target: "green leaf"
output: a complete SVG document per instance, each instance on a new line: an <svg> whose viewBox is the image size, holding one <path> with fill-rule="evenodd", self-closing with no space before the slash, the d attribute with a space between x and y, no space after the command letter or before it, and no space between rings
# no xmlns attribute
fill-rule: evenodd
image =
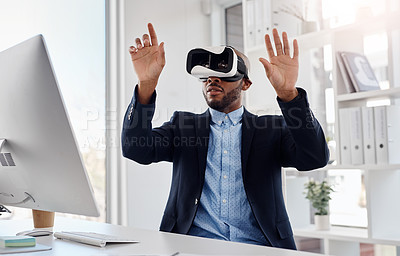
<svg viewBox="0 0 400 256"><path fill-rule="evenodd" d="M316 215L327 215L328 213L329 201L331 200L330 193L334 191L331 185L329 185L327 181L319 182L315 181L311 179L310 181L305 184L305 188L306 190L304 194L306 194L305 198L307 198L311 203L313 207L317 210Z"/></svg>

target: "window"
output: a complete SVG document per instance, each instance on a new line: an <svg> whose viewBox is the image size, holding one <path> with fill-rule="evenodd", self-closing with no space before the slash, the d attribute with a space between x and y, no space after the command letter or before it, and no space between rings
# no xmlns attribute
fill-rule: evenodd
<svg viewBox="0 0 400 256"><path fill-rule="evenodd" d="M233 6L232 6L225 9L226 32L226 44L234 47L240 51L242 52L244 51L243 36L243 29L242 8L242 4L238 4Z"/></svg>
<svg viewBox="0 0 400 256"><path fill-rule="evenodd" d="M0 32L2 36L0 43L0 51L38 34L43 34L47 44L55 71L80 149L95 192L101 215L96 221L105 221L105 2L96 0L81 1L77 0L63 1L40 0L36 1L1 1L0 6ZM31 209L9 207L12 211L11 215L3 215L2 218L22 218L31 217Z"/></svg>

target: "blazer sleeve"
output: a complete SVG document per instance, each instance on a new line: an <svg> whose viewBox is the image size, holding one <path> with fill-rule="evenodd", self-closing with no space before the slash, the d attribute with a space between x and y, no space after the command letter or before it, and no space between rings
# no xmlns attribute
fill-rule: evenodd
<svg viewBox="0 0 400 256"><path fill-rule="evenodd" d="M156 92L153 93L151 100L149 104L141 104L137 99L137 85L132 98L124 117L121 138L122 155L141 164L148 164L161 161L172 161L173 155L174 119L178 112L175 112L170 121L165 123L160 127L152 129L152 121L155 110L155 106Z"/></svg>
<svg viewBox="0 0 400 256"><path fill-rule="evenodd" d="M301 88L297 88L299 92L299 96L289 102L284 102L277 98L278 102L283 114L282 127L282 143L281 152L282 166L287 167L294 167L301 171L311 170L323 167L328 163L329 157L329 152L324 133L318 121L314 116L309 106L306 91Z"/></svg>

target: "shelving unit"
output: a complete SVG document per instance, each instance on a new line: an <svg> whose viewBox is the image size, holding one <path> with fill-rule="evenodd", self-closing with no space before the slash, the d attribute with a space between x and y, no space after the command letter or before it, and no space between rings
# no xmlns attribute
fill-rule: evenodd
<svg viewBox="0 0 400 256"><path fill-rule="evenodd" d="M400 246L400 239L390 238L373 238L369 237L368 230L360 228L344 227L333 226L329 231L316 231L314 225L310 225L309 227L301 228L294 228L294 232L296 236L306 238L315 238L320 239L323 245L324 249L324 253L328 255L359 255L360 253L359 243L372 244L382 244L396 246Z"/></svg>
<svg viewBox="0 0 400 256"><path fill-rule="evenodd" d="M400 246L400 230L395 227L400 227L400 202L395 202L394 197L400 193L400 165L351 165L349 166L341 166L351 169L364 169L368 218L368 229L364 230L367 235L366 239L362 237L358 237L355 241L357 243L373 243ZM332 51L334 55L336 51L352 51L364 53L363 37L375 33L386 32L390 40L391 34L396 30L400 30L400 25L399 12L383 16L337 30L333 33L332 42ZM385 90L351 93L350 94L345 92L342 79L337 65L333 65L333 89L334 87L336 117L335 130L336 141L338 145L337 149L340 149L340 132L338 122L339 118L338 109L343 108L357 106L366 106L368 101L384 99L391 99L392 105L395 99L400 98L400 87L394 87L395 83L394 78L389 76L390 88ZM388 50L389 61L388 66L394 65L390 60L393 55L394 46L389 43ZM337 150L336 160L340 163L340 151ZM345 229L345 232L350 232L352 229Z"/></svg>
<svg viewBox="0 0 400 256"><path fill-rule="evenodd" d="M400 87L393 87L395 88L391 88L377 91L370 91L354 93L337 95L337 98L336 98L338 102L354 101L361 100L378 100L384 98L390 98L394 99L396 98L400 98Z"/></svg>
<svg viewBox="0 0 400 256"><path fill-rule="evenodd" d="M392 164L394 165L388 164L378 164L376 165L328 165L322 168L318 169L315 170L318 171L337 170L355 169L366 170L372 171L377 170L399 170L400 168L400 164Z"/></svg>
<svg viewBox="0 0 400 256"><path fill-rule="evenodd" d="M368 233L368 229L348 227L332 226L330 230L326 231L316 231L314 224L309 226L301 228L294 228L294 232L296 236L322 239L342 241L361 243L379 244L383 244L396 246L400 246L400 237L389 237L391 236L376 238L370 237Z"/></svg>
<svg viewBox="0 0 400 256"><path fill-rule="evenodd" d="M329 255L352 256L360 254L360 243L392 245L397 247L397 255L400 255L400 202L397 198L400 193L400 164L352 165L341 165L340 156L338 113L340 108L359 106L366 106L368 102L384 99L390 99L391 104L400 104L400 81L396 80L395 74L400 69L399 60L393 59L395 52L400 52L400 46L393 43L391 34L395 31L400 34L400 10L388 12L384 15L341 27L323 30L293 37L297 39L300 47L300 66L298 84L308 92L311 107L323 127L326 125L325 100L325 90L328 86L333 88L335 116L334 133L336 144L336 164L316 170L322 172L339 170L358 169L364 171L368 221L368 228L338 227L334 226L328 231L316 231L314 225L303 225L304 221L292 221L295 236L320 239L322 243L322 253ZM390 88L385 90L351 93L346 92L336 61L336 51L343 51L364 52L364 36L381 32L387 32L389 41L388 45L389 77ZM253 82L253 86L246 94L246 107L257 114L279 114L280 112L275 100L276 94L266 77L264 69L258 60L259 56L267 58L267 53L264 44L245 49L245 53L251 60L250 76ZM326 46L330 46L332 63L332 76L331 85L322 84L311 77L316 54L321 54ZM283 186L296 186L301 189L301 184L294 184L291 180ZM243 20L246 21L246 12L243 12ZM242 1L245 11L246 0ZM288 209L295 209L298 205L291 208L288 204ZM290 204L299 198L287 202Z"/></svg>

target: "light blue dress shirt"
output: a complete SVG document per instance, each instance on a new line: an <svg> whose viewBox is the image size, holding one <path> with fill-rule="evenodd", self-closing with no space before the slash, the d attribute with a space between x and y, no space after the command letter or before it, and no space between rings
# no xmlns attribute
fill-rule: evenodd
<svg viewBox="0 0 400 256"><path fill-rule="evenodd" d="M267 245L266 240L253 214L244 189L243 183L241 163L242 117L244 111L243 107L226 114L210 108L211 119L210 126L210 134L205 175L205 181L197 212L193 223L188 234L197 236L262 245Z"/></svg>

